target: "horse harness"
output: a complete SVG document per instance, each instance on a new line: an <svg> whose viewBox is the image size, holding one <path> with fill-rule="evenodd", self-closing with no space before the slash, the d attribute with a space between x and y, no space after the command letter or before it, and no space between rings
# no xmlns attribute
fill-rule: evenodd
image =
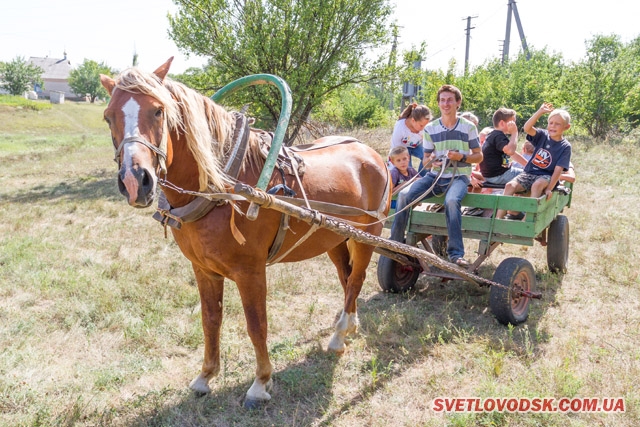
<svg viewBox="0 0 640 427"><path fill-rule="evenodd" d="M299 182L305 171L304 159L297 153L320 149L338 144L360 142L356 139L337 136L323 138L321 143L294 146L290 147L282 146L278 154L275 167L282 179L282 183L269 188L266 192L292 204L335 214L349 216L366 214L381 220L386 218L382 212L387 194L383 196L380 208L376 211L368 211L358 208L310 200L303 194L304 198L297 198L294 190L287 185L286 176L294 176ZM202 218L214 208L230 201L243 199L237 195L227 194L197 193L195 198L185 206L177 208L171 207L161 189L158 200L158 208L152 217L166 227L171 227L179 230L183 223L194 222ZM248 148L248 139L252 130L256 132L259 140L259 151L262 158L267 159L274 133L249 128L250 121L244 114L235 112L236 124L233 139L233 149L227 160L224 171L231 179L237 179ZM310 236L317 229L313 227L286 252L277 257L289 229L289 215L282 214L279 227L267 257L267 264L277 263ZM283 196L275 196L281 191ZM178 188L173 188L178 191L186 192ZM160 155L157 149L152 150Z"/></svg>

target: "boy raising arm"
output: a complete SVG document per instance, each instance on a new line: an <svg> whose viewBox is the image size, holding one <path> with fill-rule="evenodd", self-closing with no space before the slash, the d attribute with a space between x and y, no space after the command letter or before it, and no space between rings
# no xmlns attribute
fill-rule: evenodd
<svg viewBox="0 0 640 427"><path fill-rule="evenodd" d="M519 192L531 191L531 197L539 198L544 193L549 200L563 171L568 170L570 165L571 145L563 136L564 132L570 128L570 116L567 111L553 108L552 103L544 103L525 124L523 128L527 135L527 139L533 143L535 149L534 154L522 173L508 183L505 187L504 195L512 195ZM535 124L543 115L549 113L547 130L534 128ZM498 210L495 218L504 218L505 210Z"/></svg>

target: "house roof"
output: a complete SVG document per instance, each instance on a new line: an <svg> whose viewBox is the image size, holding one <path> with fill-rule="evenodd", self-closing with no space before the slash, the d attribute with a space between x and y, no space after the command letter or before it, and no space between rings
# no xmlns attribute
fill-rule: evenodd
<svg viewBox="0 0 640 427"><path fill-rule="evenodd" d="M63 59L59 59L46 57L30 57L28 61L32 65L40 67L43 70L42 79L60 79L67 80L71 71L70 61L65 56Z"/></svg>

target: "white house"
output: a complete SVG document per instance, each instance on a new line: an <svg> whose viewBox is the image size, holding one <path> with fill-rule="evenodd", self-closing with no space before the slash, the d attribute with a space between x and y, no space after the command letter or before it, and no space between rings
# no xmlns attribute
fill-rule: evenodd
<svg viewBox="0 0 640 427"><path fill-rule="evenodd" d="M72 68L65 51L63 59L59 59L46 57L30 57L27 62L32 65L40 67L43 70L42 79L44 83L44 88L37 85L34 89L38 95L38 98L51 98L51 91L59 92L64 94L64 98L71 99L79 98L79 96L73 93L68 83L68 79Z"/></svg>

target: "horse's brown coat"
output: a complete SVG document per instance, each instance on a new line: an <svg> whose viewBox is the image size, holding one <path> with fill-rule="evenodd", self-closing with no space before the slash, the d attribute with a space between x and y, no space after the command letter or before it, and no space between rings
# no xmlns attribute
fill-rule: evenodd
<svg viewBox="0 0 640 427"><path fill-rule="evenodd" d="M247 240L243 246L233 237L230 225L233 208L227 203L214 209L198 221L184 224L180 230L172 229L173 235L182 252L192 263L201 300L205 348L202 372L190 385L197 392L209 392L208 383L220 370L220 329L222 321L223 285L224 277L232 280L237 284L244 308L248 332L254 346L257 362L256 379L246 397L253 400L268 400L267 386L270 381L272 370L267 351L266 270L267 254L280 224L280 213L262 208L256 221L250 221L244 215L234 214L235 225ZM151 144L159 146L167 127L167 180L181 188L193 191L202 190L203 182L218 192L230 187L229 179L221 175L220 165L224 164L232 115L207 98L166 77L172 59L147 76L136 69L127 70L115 79L101 75L102 83L112 97L105 114L116 149L126 136L123 106L132 99L139 105L137 132ZM358 207L365 210L377 211L382 203L388 210L389 178L385 163L375 151L361 143L348 143L300 153L307 165L302 181L308 199ZM328 348L343 352L345 335L357 329L356 301L374 248L355 242L349 242L327 230L319 229L284 258L282 262L302 261L326 252L336 267L345 294L343 312ZM147 146L133 143L121 152L120 189L133 206L150 204L156 191L159 158ZM190 141L196 132L191 122L204 122L187 108L186 96L201 109L211 130L199 132L209 138L204 144ZM237 180L255 186L262 164L253 164L259 156L249 153ZM309 225L292 218L281 251L286 251L309 230ZM357 223L368 224L358 228L377 235L381 233L383 225L370 215L347 218ZM164 188L167 199L172 207L184 206L195 197ZM130 83L123 89L124 82L139 72L143 81L150 81L155 88L136 87ZM214 169L206 159L208 154L200 152L198 147L209 146L213 140ZM301 197L301 185L289 176L286 183ZM257 135L252 131L249 139L250 151L257 149ZM279 172L272 176L269 188L282 182ZM246 212L247 202L238 202L239 210Z"/></svg>

